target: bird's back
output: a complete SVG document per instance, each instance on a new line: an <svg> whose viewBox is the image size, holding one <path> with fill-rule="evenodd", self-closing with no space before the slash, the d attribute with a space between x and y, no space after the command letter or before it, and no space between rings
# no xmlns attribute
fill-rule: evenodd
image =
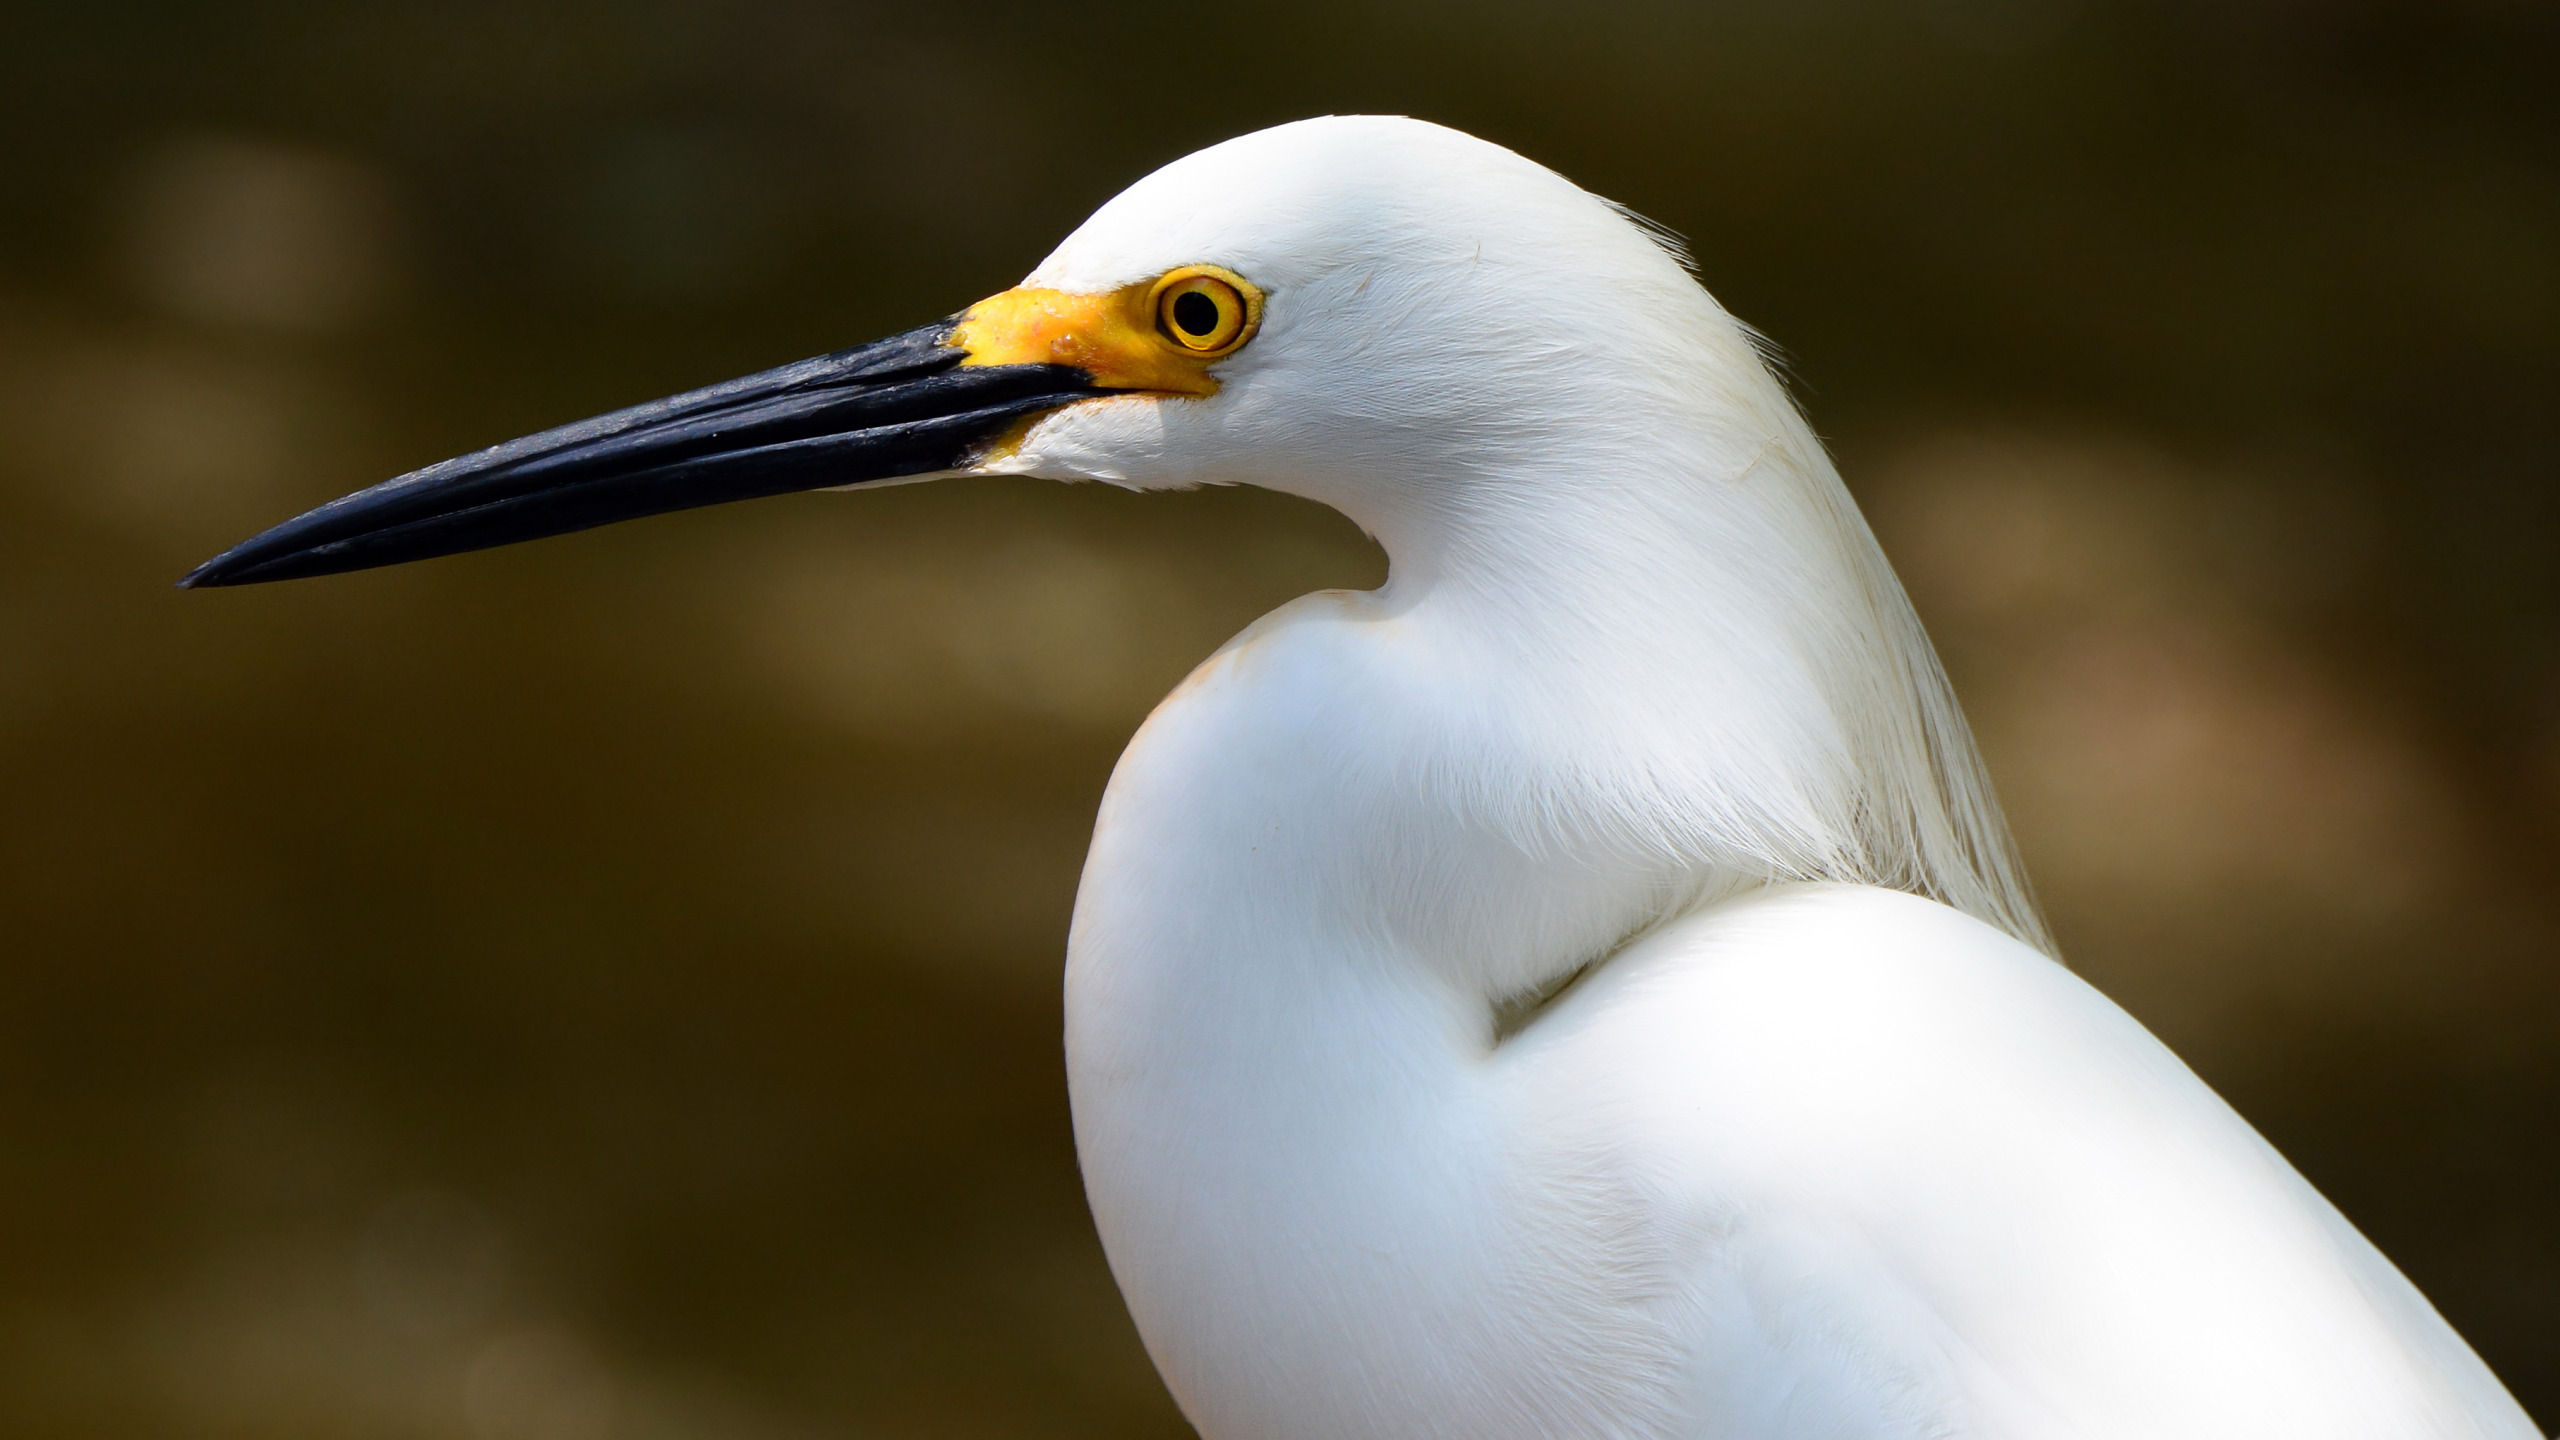
<svg viewBox="0 0 2560 1440"><path fill-rule="evenodd" d="M1691 1345L1684 1410L1698 1436L2488 1437L2541 1440L2522 1410L2416 1289L2237 1115L2129 1016L2062 967L1979 922L1912 895L1859 887L1803 885L1726 905L1670 926L1623 952L1506 1046L1495 1065L1561 1184L1576 1167L1612 1176L1585 1193L1624 1195L1662 1274L1653 1288Z"/></svg>

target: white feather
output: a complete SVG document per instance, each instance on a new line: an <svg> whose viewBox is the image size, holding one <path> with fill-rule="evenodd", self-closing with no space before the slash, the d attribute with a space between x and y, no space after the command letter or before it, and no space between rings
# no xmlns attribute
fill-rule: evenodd
<svg viewBox="0 0 2560 1440"><path fill-rule="evenodd" d="M1206 401L1119 397L1057 412L996 468L1143 488L1252 483L1329 503L1380 539L1392 568L1378 592L1307 596L1257 623L1187 680L1132 742L1103 805L1069 946L1068 1055L1080 1150L1103 1239L1152 1355L1208 1440L1296 1437L2530 1436L2523 1414L2413 1288L2170 1054L2057 963L1935 654L1829 461L1740 326L1623 212L1499 147L1406 119L1330 118L1259 133L1186 157L1104 205L1027 283L1101 293L1186 263L1227 265L1268 292L1264 325ZM1590 968L1591 974L1506 1038L1500 1008Z"/></svg>

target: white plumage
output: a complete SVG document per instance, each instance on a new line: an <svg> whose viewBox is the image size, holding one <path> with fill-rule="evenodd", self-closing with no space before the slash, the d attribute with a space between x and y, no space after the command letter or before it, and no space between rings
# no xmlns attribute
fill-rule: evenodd
<svg viewBox="0 0 2560 1440"><path fill-rule="evenodd" d="M1026 284L1099 295L1184 264L1227 266L1268 294L1262 326L1205 399L1118 395L1057 409L986 469L1151 488L1243 482L1318 499L1364 525L1392 561L1380 591L1309 595L1257 623L1200 668L1147 722L1112 779L1078 901L1067 972L1068 1056L1079 1147L1100 1231L1149 1351L1208 1440L1632 1437L2532 1437L2536 1431L2490 1373L2399 1273L2161 1045L2053 959L1957 709L1900 589L1823 453L1740 326L1622 212L1508 151L1417 121L1339 117L1254 134L1177 161L1104 206ZM1580 975L1513 1031L1499 1017Z"/></svg>

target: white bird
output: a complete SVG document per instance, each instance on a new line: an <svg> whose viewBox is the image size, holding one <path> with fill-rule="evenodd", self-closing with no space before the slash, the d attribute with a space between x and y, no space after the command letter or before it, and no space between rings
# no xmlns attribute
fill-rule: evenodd
<svg viewBox="0 0 2560 1440"><path fill-rule="evenodd" d="M1209 1440L1911 1437L2539 1437L2523 1410L2413 1286L2165 1047L2055 959L1954 698L1895 576L1754 339L1633 216L1499 146L1411 119L1328 117L1252 134L1176 161L1105 204L1019 287L923 331L470 455L333 503L211 561L187 583L229 584L385 564L728 498L837 484L1003 472L1149 489L1248 483L1315 499L1358 521L1391 559L1380 590L1310 594L1256 623L1203 664L1145 722L1109 784L1077 901L1066 969L1067 1049L1077 1142L1099 1231L1140 1333L1185 1414Z"/></svg>

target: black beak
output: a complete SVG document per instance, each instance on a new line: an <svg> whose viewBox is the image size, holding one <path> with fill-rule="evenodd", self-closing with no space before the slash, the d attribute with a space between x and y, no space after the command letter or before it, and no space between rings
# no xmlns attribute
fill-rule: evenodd
<svg viewBox="0 0 2560 1440"><path fill-rule="evenodd" d="M1079 368L1040 364L964 366L965 353L949 344L954 322L945 321L903 335L598 417L439 463L330 502L231 548L177 582L183 588L218 587L337 573L481 549L716 503L956 470L1020 419L1103 391Z"/></svg>

